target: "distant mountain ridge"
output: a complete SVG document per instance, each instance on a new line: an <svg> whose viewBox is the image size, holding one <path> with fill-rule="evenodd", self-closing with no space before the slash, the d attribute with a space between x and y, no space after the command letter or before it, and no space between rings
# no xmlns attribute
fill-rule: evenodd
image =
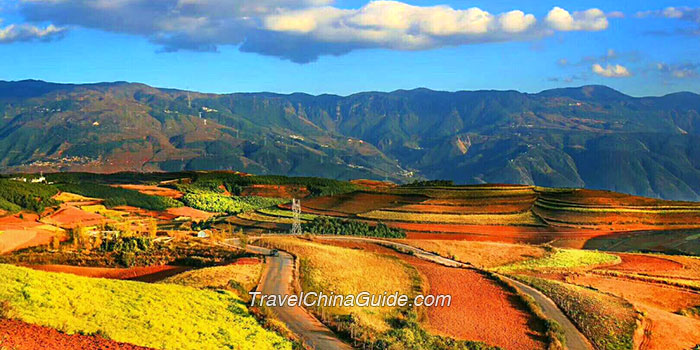
<svg viewBox="0 0 700 350"><path fill-rule="evenodd" d="M679 200L700 200L700 95L686 92L657 97L632 97L605 86L588 86L548 90L533 94L510 91L469 91L447 92L422 89L356 93L350 96L260 93L207 94L170 89L160 89L137 83L55 84L34 80L13 82L0 81L0 170L4 172L37 171L156 171L228 169L256 173L319 176L344 179L353 178L387 179L402 182L423 178L450 179L458 183L493 182L531 184L555 187L584 187Z"/></svg>

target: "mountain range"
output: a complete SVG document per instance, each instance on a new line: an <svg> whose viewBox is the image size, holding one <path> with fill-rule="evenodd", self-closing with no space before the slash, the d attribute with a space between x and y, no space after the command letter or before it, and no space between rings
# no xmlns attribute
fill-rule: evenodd
<svg viewBox="0 0 700 350"><path fill-rule="evenodd" d="M658 97L632 97L602 85L548 90L534 94L511 91L470 91L446 92L423 89L357 93L349 96L259 93L212 94L157 88L135 83L58 84L29 80L12 82L0 81L0 172L83 171L95 172L205 170L235 170L249 173L328 177L342 179L365 178L406 182L424 179L446 179L461 183L514 183L558 187L586 187L675 200L700 200L700 95L684 92Z"/></svg>

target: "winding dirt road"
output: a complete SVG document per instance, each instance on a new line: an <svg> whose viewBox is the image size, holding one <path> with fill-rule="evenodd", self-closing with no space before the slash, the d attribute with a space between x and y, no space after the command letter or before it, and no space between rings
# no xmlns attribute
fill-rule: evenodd
<svg viewBox="0 0 700 350"><path fill-rule="evenodd" d="M591 344L588 340L559 308L553 301L537 290L520 282L501 276L511 282L524 293L532 297L542 310L547 317L558 322L564 332L566 339L566 345L568 350L592 350L593 348ZM400 251L409 252L419 258L449 267L470 268L474 267L451 259L449 259L441 256L406 244L379 239L356 237L317 237L322 239L337 240L353 240L376 243L382 245L392 247Z"/></svg>
<svg viewBox="0 0 700 350"><path fill-rule="evenodd" d="M278 319L286 324L291 331L303 340L306 345L316 350L352 350L351 346L343 342L328 328L302 307L281 306L271 308L275 313ZM276 256L271 256L271 250L261 247L247 245L246 249L254 253L267 256L267 264L257 290L266 295L293 295L292 286L294 275L294 259L292 255L282 251ZM239 246L237 240L228 240L231 245Z"/></svg>
<svg viewBox="0 0 700 350"><path fill-rule="evenodd" d="M279 319L285 323L293 332L301 337L315 349L353 349L338 339L333 332L301 307L277 307L275 309ZM566 347L570 350L592 350L593 348L590 342L576 327L571 321L557 306L553 301L537 290L520 282L502 276L511 282L524 293L532 297L547 317L558 322L562 329L566 338ZM268 257L267 269L259 286L259 290L264 294L291 294L291 286L293 275L293 256L281 251L277 257ZM335 237L316 237L320 239L359 241L378 244L393 248L405 253L409 253L419 258L449 267L460 268L475 268L472 266L402 243L380 239L360 237ZM258 254L269 255L271 251L265 248L247 245L247 249ZM230 240L232 244L239 245L235 240Z"/></svg>

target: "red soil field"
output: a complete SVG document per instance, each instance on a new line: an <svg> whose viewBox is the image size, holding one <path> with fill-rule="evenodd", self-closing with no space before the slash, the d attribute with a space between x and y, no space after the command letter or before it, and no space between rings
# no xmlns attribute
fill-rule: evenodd
<svg viewBox="0 0 700 350"><path fill-rule="evenodd" d="M177 208L170 208L166 210L167 214L172 215L176 217L189 217L195 221L201 221L206 220L214 216L216 214L196 209L189 207L184 206Z"/></svg>
<svg viewBox="0 0 700 350"><path fill-rule="evenodd" d="M570 191L550 192L539 193L541 197L547 200L560 202L562 203L581 204L591 206L605 206L609 207L632 206L646 206L669 205L695 206L700 208L700 204L693 202L687 202L667 201L658 199L628 195L626 194L607 191L582 189L574 189Z"/></svg>
<svg viewBox="0 0 700 350"><path fill-rule="evenodd" d="M531 205L530 203L510 204L501 204L470 206L444 205L419 203L421 204L410 204L386 210L406 212L427 213L452 214L506 214L523 212L529 210Z"/></svg>
<svg viewBox="0 0 700 350"><path fill-rule="evenodd" d="M67 205L62 205L60 209L48 216L41 219L43 222L58 226L62 228L69 229L79 225L86 226L97 225L108 220L98 214L88 212L76 207Z"/></svg>
<svg viewBox="0 0 700 350"><path fill-rule="evenodd" d="M51 328L34 325L15 320L6 320L0 320L0 348L4 349L21 350L35 350L39 349L62 350L147 350L151 348L142 347L130 344L117 342L95 336L76 335L68 335Z"/></svg>
<svg viewBox="0 0 700 350"><path fill-rule="evenodd" d="M628 300L639 310L645 314L643 335L638 338L636 342L641 350L689 349L700 343L700 319L675 314L671 312L689 306L699 305L700 297L697 293L692 293L671 287L658 285L639 281L634 281L594 275L585 275L569 279L578 284L590 286L602 291L620 296Z"/></svg>
<svg viewBox="0 0 700 350"><path fill-rule="evenodd" d="M350 181L351 183L371 189L386 189L396 187L397 185L393 183L374 180L362 179L355 179L357 180L352 180Z"/></svg>
<svg viewBox="0 0 700 350"><path fill-rule="evenodd" d="M129 206L119 206L114 208L135 215L145 217L150 217L167 221L173 220L179 217L189 217L194 221L203 221L215 216L215 214L199 210L189 207L169 208L165 211L156 211L150 210Z"/></svg>
<svg viewBox="0 0 700 350"><path fill-rule="evenodd" d="M22 213L23 218L18 217L21 214L0 217L0 254L1 254L25 248L41 245L46 245L50 243L54 235L53 231L40 228L45 224L38 222L38 215L31 213Z"/></svg>
<svg viewBox="0 0 700 350"><path fill-rule="evenodd" d="M395 256L415 267L428 280L430 295L447 294L452 296L451 306L424 308L427 316L426 326L431 332L459 339L480 341L507 349L516 349L529 350L545 348L542 325L526 311L514 295L504 290L496 283L475 270L467 269L451 268L429 262L382 247L370 243L335 241L330 244L359 249Z"/></svg>
<svg viewBox="0 0 700 350"><path fill-rule="evenodd" d="M416 223L386 222L389 226L403 229L407 231L407 238L416 239L461 240L472 240L517 243L540 244L556 240L566 241L564 245L556 245L573 248L581 248L588 239L613 233L607 231L599 230L526 226L499 226L477 225L431 224Z"/></svg>
<svg viewBox="0 0 700 350"><path fill-rule="evenodd" d="M620 254L616 254L621 257L622 263L609 267L601 268L608 270L614 270L628 272L634 272L645 273L652 272L658 274L663 274L664 272L683 269L683 264L675 261L659 257L639 254Z"/></svg>
<svg viewBox="0 0 700 350"><path fill-rule="evenodd" d="M302 203L307 208L322 210L330 210L348 214L356 214L378 209L395 207L409 203L417 203L427 198L416 195L399 195L376 193L358 191L350 193L332 196L327 196L314 198L307 200Z"/></svg>
<svg viewBox="0 0 700 350"><path fill-rule="evenodd" d="M619 231L624 230L658 230L672 228L691 228L700 226L700 210L694 213L684 212L677 212L662 210L650 213L608 212L580 212L568 210L559 210L546 208L536 205L532 209L539 216L551 225L559 226L580 227L599 227L603 229Z"/></svg>
<svg viewBox="0 0 700 350"><path fill-rule="evenodd" d="M520 194L514 195L508 194L510 195L499 195L491 197L456 198L431 198L424 201L420 204L443 205L466 206L498 205L513 204L526 204L530 206L533 204L537 197L533 194Z"/></svg>
<svg viewBox="0 0 700 350"><path fill-rule="evenodd" d="M121 268L85 267L65 265L30 265L29 268L42 271L67 273L87 277L126 280L131 280L145 282L156 282L166 278L193 269L190 267L182 266L162 265L141 267Z"/></svg>
<svg viewBox="0 0 700 350"><path fill-rule="evenodd" d="M311 194L305 186L297 185L277 185L255 184L254 185L246 186L241 192L241 196L259 196L264 197L287 198L304 198Z"/></svg>
<svg viewBox="0 0 700 350"><path fill-rule="evenodd" d="M0 254L7 253L13 251L36 246L47 245L52 241L54 234L50 232L41 230L10 230L4 231L0 235Z"/></svg>
<svg viewBox="0 0 700 350"><path fill-rule="evenodd" d="M144 194L151 195L168 197L177 199L182 197L183 193L175 189L156 186L150 185L144 185L128 184L126 185L114 185L115 187L119 187L138 191Z"/></svg>

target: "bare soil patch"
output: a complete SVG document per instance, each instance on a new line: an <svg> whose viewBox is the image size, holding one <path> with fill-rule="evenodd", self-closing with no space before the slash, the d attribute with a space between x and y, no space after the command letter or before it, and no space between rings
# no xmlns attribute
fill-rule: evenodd
<svg viewBox="0 0 700 350"><path fill-rule="evenodd" d="M14 320L0 320L0 348L6 349L21 350L52 349L50 350L73 350L77 349L88 350L148 350L149 348L134 345L130 344L117 342L96 336L88 336L76 334L72 335L65 334L51 328L31 324Z"/></svg>
<svg viewBox="0 0 700 350"><path fill-rule="evenodd" d="M101 278L125 280L132 280L144 282L156 282L166 278L192 269L191 267L167 265L161 265L141 267L119 268L84 267L65 265L32 265L27 267L37 270L52 272L68 273L81 276L97 278Z"/></svg>
<svg viewBox="0 0 700 350"><path fill-rule="evenodd" d="M74 206L68 205L63 205L60 209L48 216L41 219L43 222L58 226L62 228L69 229L79 225L86 226L97 225L107 220L99 214L88 212Z"/></svg>
<svg viewBox="0 0 700 350"><path fill-rule="evenodd" d="M662 274L668 271L673 271L683 269L683 264L675 261L660 257L638 254L616 254L621 258L622 262L616 265L608 267L604 267L603 269L629 272L638 272L643 273L652 272L656 274Z"/></svg>
<svg viewBox="0 0 700 350"><path fill-rule="evenodd" d="M50 243L55 233L61 229L37 221L39 215L26 213L11 215L0 218L0 254L6 253L25 248L41 245L45 245Z"/></svg>
<svg viewBox="0 0 700 350"><path fill-rule="evenodd" d="M150 185L124 184L126 185L115 185L115 187L119 187L127 189L134 190L138 191L144 194L151 195L168 197L176 199L183 197L183 193L175 189Z"/></svg>
<svg viewBox="0 0 700 350"><path fill-rule="evenodd" d="M196 209L189 207L184 206L177 208L170 208L166 210L167 214L173 215L176 217L188 217L195 221L200 221L207 220L212 217L216 215L216 214Z"/></svg>
<svg viewBox="0 0 700 350"><path fill-rule="evenodd" d="M280 185L258 184L247 186L242 190L240 195L245 196L255 196L281 198L304 198L311 194L305 186L297 185Z"/></svg>
<svg viewBox="0 0 700 350"><path fill-rule="evenodd" d="M428 282L430 295L447 294L452 296L451 306L424 308L427 319L424 323L431 332L459 339L480 341L507 349L545 349L545 338L542 333L543 326L526 311L515 295L504 290L494 281L475 270L451 268L429 262L369 243L355 242L335 241L331 244L395 256L415 267Z"/></svg>
<svg viewBox="0 0 700 350"><path fill-rule="evenodd" d="M311 209L322 210L329 210L347 214L357 214L379 209L396 207L410 203L417 203L427 198L426 197L417 195L401 195L365 192L360 191L345 194L313 198L302 202L303 206Z"/></svg>

